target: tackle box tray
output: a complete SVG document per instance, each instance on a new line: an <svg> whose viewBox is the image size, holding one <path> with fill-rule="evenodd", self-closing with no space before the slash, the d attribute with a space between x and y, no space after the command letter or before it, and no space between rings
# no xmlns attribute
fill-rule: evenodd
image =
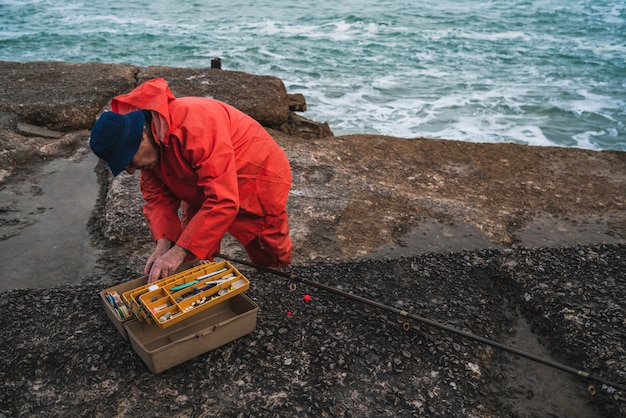
<svg viewBox="0 0 626 418"><path fill-rule="evenodd" d="M163 279L123 292L122 299L129 310L138 320L157 325L162 328L167 328L241 293L249 289L249 280L227 261L201 264Z"/></svg>
<svg viewBox="0 0 626 418"><path fill-rule="evenodd" d="M120 296L125 292L147 284L148 279L146 275L108 288L101 291L100 294L105 311L110 320L125 340L128 340L128 335L126 330L124 327L124 323L134 318L131 314L126 315L116 306L111 303L110 297L116 295Z"/></svg>
<svg viewBox="0 0 626 418"><path fill-rule="evenodd" d="M153 324L136 320L127 321L124 325L134 350L153 373L159 373L250 333L256 328L258 306L244 294L237 294L227 300L206 309L189 319L178 323L166 329L161 328Z"/></svg>
<svg viewBox="0 0 626 418"><path fill-rule="evenodd" d="M145 285L148 283L148 277L144 275L132 280L112 286L103 290L99 293L106 313L112 323L125 340L128 340L128 336L123 324L129 320L133 319L133 315L121 298L123 293ZM197 261L189 261L184 263L178 268L176 274L189 269L195 266Z"/></svg>

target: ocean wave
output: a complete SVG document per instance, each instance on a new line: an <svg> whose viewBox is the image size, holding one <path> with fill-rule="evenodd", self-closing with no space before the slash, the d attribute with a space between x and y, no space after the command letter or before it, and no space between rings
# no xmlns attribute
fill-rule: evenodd
<svg viewBox="0 0 626 418"><path fill-rule="evenodd" d="M122 4L109 4L104 14L100 4L84 1L42 0L5 1L0 4L0 59L10 61L86 61L184 67L208 67L212 58L221 57L223 68L282 78L289 92L304 94L307 99L306 117L328 123L336 134L371 133L407 137L429 136L480 142L515 142L536 145L570 146L597 149L626 149L626 101L622 93L626 85L626 6L618 0L547 0L540 2L492 0L473 2L427 0L418 4L396 0L367 4L357 1L274 4L266 0L234 0L227 5L187 1L173 5L165 0L129 0Z"/></svg>

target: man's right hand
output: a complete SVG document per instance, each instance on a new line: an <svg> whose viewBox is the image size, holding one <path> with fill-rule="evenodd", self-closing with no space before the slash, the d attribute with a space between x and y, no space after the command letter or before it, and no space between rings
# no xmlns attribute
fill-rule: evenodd
<svg viewBox="0 0 626 418"><path fill-rule="evenodd" d="M168 239L162 238L157 240L156 247L154 251L148 260L144 269L144 275L149 276L153 266L156 260L163 256L171 247L171 243Z"/></svg>
<svg viewBox="0 0 626 418"><path fill-rule="evenodd" d="M151 283L174 274L187 256L186 252L181 246L175 245L168 250L165 254L154 261L148 276L148 283Z"/></svg>

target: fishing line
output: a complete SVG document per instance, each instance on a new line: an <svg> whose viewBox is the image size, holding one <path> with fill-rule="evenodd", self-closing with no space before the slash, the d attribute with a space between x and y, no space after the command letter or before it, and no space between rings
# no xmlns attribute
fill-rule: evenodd
<svg viewBox="0 0 626 418"><path fill-rule="evenodd" d="M433 320L415 315L410 313L339 289L289 273L272 268L260 265L244 260L234 258L219 253L217 256L226 260L247 266L295 281L300 282L361 303L394 313L403 317L412 319L427 325L447 331L514 354L568 373L595 381L622 391L626 391L626 386L615 383L601 377L593 375L588 372L570 367L503 344L498 342L451 327ZM589 392L595 394L595 388L590 387Z"/></svg>

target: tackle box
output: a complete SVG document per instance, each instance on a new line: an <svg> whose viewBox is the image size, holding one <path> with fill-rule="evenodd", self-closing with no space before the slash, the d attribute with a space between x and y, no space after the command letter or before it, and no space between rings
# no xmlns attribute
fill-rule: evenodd
<svg viewBox="0 0 626 418"><path fill-rule="evenodd" d="M129 341L134 350L153 373L159 373L252 332L256 326L258 306L243 293L249 286L249 281L228 262L187 265L186 269L149 285L145 276L102 290L100 294L108 317L125 340ZM162 317L169 312L167 319L161 321Z"/></svg>
<svg viewBox="0 0 626 418"><path fill-rule="evenodd" d="M201 264L197 266L152 283L148 284L123 292L122 299L125 305L138 320L156 324L162 328L167 328L243 292L249 288L249 280L244 276L227 261L215 263Z"/></svg>
<svg viewBox="0 0 626 418"><path fill-rule="evenodd" d="M153 324L136 320L127 321L124 325L134 350L153 373L159 373L221 346L250 333L256 328L258 306L242 292L197 314L166 329L159 328Z"/></svg>

